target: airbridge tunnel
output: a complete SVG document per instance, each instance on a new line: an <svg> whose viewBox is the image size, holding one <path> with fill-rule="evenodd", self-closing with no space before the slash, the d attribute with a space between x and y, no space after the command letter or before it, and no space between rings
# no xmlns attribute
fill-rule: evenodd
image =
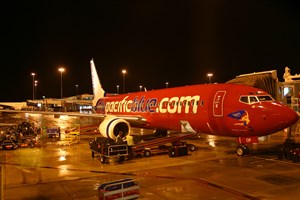
<svg viewBox="0 0 300 200"><path fill-rule="evenodd" d="M240 75L233 79L226 82L226 83L243 84L258 88L263 90L269 93L273 98L277 99L277 91L276 91L278 79L276 70L272 70L274 71L270 71L255 73Z"/></svg>
<svg viewBox="0 0 300 200"><path fill-rule="evenodd" d="M227 83L243 84L258 88L263 90L267 92L275 99L279 101L288 106L300 114L300 80L293 80L293 76L291 74L289 81L285 80L285 82L279 82L278 79L276 70L270 70L272 71L267 71L255 73L247 74L240 75L233 79L226 82Z"/></svg>

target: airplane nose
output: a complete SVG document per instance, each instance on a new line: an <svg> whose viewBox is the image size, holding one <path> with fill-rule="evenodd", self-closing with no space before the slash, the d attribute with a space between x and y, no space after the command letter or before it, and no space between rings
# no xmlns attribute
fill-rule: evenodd
<svg viewBox="0 0 300 200"><path fill-rule="evenodd" d="M289 108L289 107L278 102L269 102L263 105L264 106L261 105L257 107L256 108L260 107L262 112L259 115L258 113L256 118L250 118L253 122L255 121L256 123L252 123L258 125L252 127L255 132L265 135L271 134L289 127L293 125L298 122L299 117L297 113L293 110Z"/></svg>
<svg viewBox="0 0 300 200"><path fill-rule="evenodd" d="M283 129L289 127L298 122L299 117L298 113L286 106L281 106L279 110L274 109L273 111L275 111L274 118L274 123L277 123L278 126Z"/></svg>
<svg viewBox="0 0 300 200"><path fill-rule="evenodd" d="M286 122L287 126L291 126L296 123L298 122L299 118L299 117L298 113L291 109L289 109L286 113Z"/></svg>

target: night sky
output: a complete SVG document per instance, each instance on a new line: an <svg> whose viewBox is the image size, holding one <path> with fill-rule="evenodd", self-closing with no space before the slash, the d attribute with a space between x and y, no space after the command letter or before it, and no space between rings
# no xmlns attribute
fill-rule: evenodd
<svg viewBox="0 0 300 200"><path fill-rule="evenodd" d="M76 84L78 84L78 93L92 93L91 79L89 62L92 57L95 62L102 85L107 92L116 92L116 85L120 85L121 93L123 78L121 70L125 68L128 72L125 77L126 87L126 92L139 91L139 85L145 86L148 90L164 88L167 81L170 87L204 83L208 82L207 72L213 73L212 81L220 83L230 80L241 74L271 70L277 70L279 81L283 81L284 66L289 66L292 74L300 73L300 13L297 1L280 0L209 0L205 1L197 0L175 0L171 1L157 0L138 0L134 1L120 0L106 0L92 1L86 0L70 1L43 0L45 1L10 1L2 5L1 20L1 67L0 102L15 101L25 101L32 98L32 72L36 73L35 78L38 82L36 98L60 98L60 84L61 77L58 68L63 66L66 70L63 74L63 97L76 95Z"/></svg>

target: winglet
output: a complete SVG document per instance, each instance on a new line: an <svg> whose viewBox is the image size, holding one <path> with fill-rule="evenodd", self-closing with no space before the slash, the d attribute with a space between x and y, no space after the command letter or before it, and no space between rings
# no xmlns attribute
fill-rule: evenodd
<svg viewBox="0 0 300 200"><path fill-rule="evenodd" d="M182 120L180 121L181 125L181 131L183 132L196 133L196 132L191 126L188 121L184 121Z"/></svg>
<svg viewBox="0 0 300 200"><path fill-rule="evenodd" d="M93 59L91 59L90 63L91 71L92 83L94 99L93 100L93 106L96 106L97 100L98 102L99 98L101 98L105 96L105 92L104 89L103 89L98 76Z"/></svg>

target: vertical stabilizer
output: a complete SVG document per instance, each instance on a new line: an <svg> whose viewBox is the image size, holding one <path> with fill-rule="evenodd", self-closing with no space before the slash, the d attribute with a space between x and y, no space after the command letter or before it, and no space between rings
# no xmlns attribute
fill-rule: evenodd
<svg viewBox="0 0 300 200"><path fill-rule="evenodd" d="M105 96L105 91L103 89L98 76L93 59L91 59L90 63L91 71L92 83L94 99L93 100L93 106L96 106L97 100L98 102L99 98L101 98Z"/></svg>

